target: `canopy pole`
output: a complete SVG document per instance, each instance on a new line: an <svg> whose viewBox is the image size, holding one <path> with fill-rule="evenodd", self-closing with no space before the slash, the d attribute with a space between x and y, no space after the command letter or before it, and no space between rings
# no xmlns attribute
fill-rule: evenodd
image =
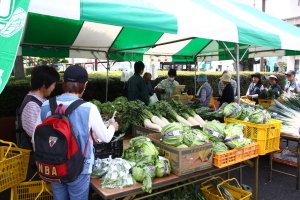
<svg viewBox="0 0 300 200"><path fill-rule="evenodd" d="M239 55L239 45L237 42L235 46L236 60L236 66L237 82L237 92L238 104L240 104L240 76L239 72L240 68L239 63L240 62Z"/></svg>
<svg viewBox="0 0 300 200"><path fill-rule="evenodd" d="M106 79L106 95L105 102L107 102L108 96L108 74L110 67L109 59L107 57L107 63L106 72L107 70Z"/></svg>
<svg viewBox="0 0 300 200"><path fill-rule="evenodd" d="M236 59L235 58L230 51L226 44L222 41L223 44L226 49L224 50L228 50L227 51L236 63ZM219 44L219 41L218 42Z"/></svg>
<svg viewBox="0 0 300 200"><path fill-rule="evenodd" d="M194 83L195 87L194 91L194 95L196 95L196 83L197 85L196 80L196 73L198 70L198 64L196 60L195 65L195 72Z"/></svg>
<svg viewBox="0 0 300 200"><path fill-rule="evenodd" d="M197 61L194 63L198 64L196 65L195 76L195 80L194 78L195 82L195 92L194 90L195 94L194 94L196 97L197 90L196 92L197 87L196 74L196 73L198 70L198 66L199 66ZM200 62L200 66L202 64L205 59L205 57L202 58L204 59Z"/></svg>

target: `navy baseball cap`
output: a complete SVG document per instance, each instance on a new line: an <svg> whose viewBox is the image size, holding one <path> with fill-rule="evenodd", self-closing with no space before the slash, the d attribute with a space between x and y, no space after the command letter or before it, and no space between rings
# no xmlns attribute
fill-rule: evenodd
<svg viewBox="0 0 300 200"><path fill-rule="evenodd" d="M64 81L69 82L75 82L84 83L88 81L88 75L86 69L78 65L71 65L73 66L69 66L65 71L64 76Z"/></svg>
<svg viewBox="0 0 300 200"><path fill-rule="evenodd" d="M295 75L296 74L294 70L290 70L286 72L285 75Z"/></svg>

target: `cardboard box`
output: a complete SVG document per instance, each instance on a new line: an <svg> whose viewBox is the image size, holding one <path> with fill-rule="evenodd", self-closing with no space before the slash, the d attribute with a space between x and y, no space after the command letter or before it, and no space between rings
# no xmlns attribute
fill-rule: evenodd
<svg viewBox="0 0 300 200"><path fill-rule="evenodd" d="M133 125L132 126L132 136L134 137L146 135L155 133L159 133L159 131L157 130L146 128L141 126Z"/></svg>
<svg viewBox="0 0 300 200"><path fill-rule="evenodd" d="M101 114L102 120L105 121L109 120L113 115L114 114ZM116 123L117 121L120 125L120 123L122 117L122 113L116 113Z"/></svg>
<svg viewBox="0 0 300 200"><path fill-rule="evenodd" d="M181 94L181 89L185 89L187 87L184 85L178 85L174 87L174 89L173 94L176 95L181 95L182 93Z"/></svg>
<svg viewBox="0 0 300 200"><path fill-rule="evenodd" d="M193 147L183 148L177 148L163 143L158 140L161 139L161 133L153 134L146 136L151 139L154 145L160 148L160 153L164 156L169 159L172 168L172 172L177 175L183 175L202 170L207 169L212 167L212 161L213 153L212 149L213 147L213 143L209 143L202 145Z"/></svg>

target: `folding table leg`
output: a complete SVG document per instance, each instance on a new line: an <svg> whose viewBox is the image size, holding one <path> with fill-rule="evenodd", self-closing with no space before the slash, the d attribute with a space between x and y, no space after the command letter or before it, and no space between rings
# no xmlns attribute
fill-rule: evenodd
<svg viewBox="0 0 300 200"><path fill-rule="evenodd" d="M273 152L272 152L268 155L270 155L269 160L270 158L269 162L270 166L269 173L269 182L273 181L272 180L273 165L273 158L272 160L273 156Z"/></svg>
<svg viewBox="0 0 300 200"><path fill-rule="evenodd" d="M300 142L298 139L297 154L297 168L296 183L296 189L299 190L300 183L299 178L300 180L300 168L299 170L300 164Z"/></svg>

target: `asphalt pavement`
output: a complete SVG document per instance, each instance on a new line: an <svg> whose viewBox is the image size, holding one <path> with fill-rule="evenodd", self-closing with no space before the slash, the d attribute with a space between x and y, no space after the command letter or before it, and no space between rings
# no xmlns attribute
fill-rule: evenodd
<svg viewBox="0 0 300 200"><path fill-rule="evenodd" d="M258 192L259 200L300 200L300 191L296 190L296 178L281 173L273 172L273 177L271 183L269 180L269 168L270 170L269 161L269 155L264 156L259 156L259 179ZM242 170L242 183L251 187L253 187L253 183L254 169L245 166ZM287 173L296 174L296 167L292 167L274 162L273 167L276 169L287 172ZM10 200L10 189L0 193L0 200ZM296 142L289 142L289 148L295 149L296 145ZM231 173L232 177L238 178L239 171L235 171ZM98 199L102 199L97 194L92 200Z"/></svg>

